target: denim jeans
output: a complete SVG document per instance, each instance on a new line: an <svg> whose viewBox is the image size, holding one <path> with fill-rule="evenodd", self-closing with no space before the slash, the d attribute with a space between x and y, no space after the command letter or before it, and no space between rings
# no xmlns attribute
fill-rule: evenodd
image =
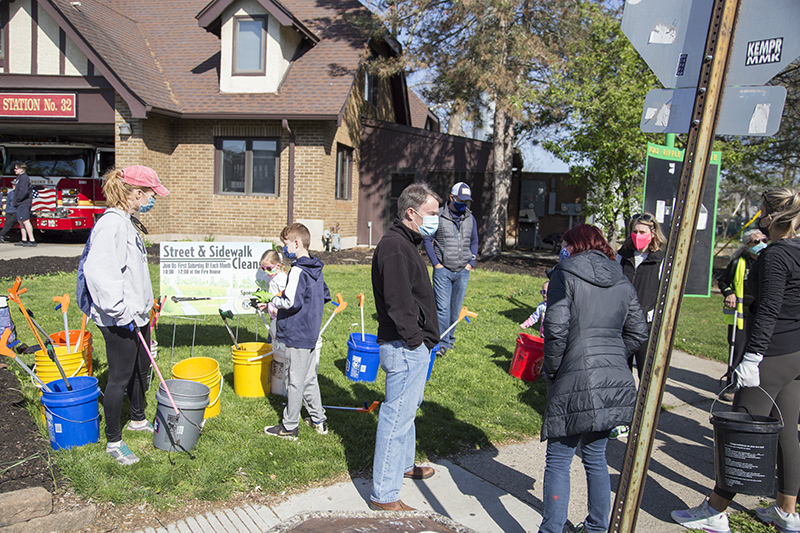
<svg viewBox="0 0 800 533"><path fill-rule="evenodd" d="M436 303L440 335L457 321L464 299L469 279L470 271L465 268L458 272L453 272L444 267L433 269L432 282ZM440 346L448 349L453 347L455 342L454 327L440 342Z"/></svg>
<svg viewBox="0 0 800 533"><path fill-rule="evenodd" d="M412 350L404 341L380 342L380 354L381 366L386 374L385 392L386 396L384 403L380 406L373 466L373 481L371 499L378 503L390 503L398 500L403 480L404 473L413 468L415 461L416 438L415 433L415 420L417 409L422 403L430 357L430 351L424 343Z"/></svg>
<svg viewBox="0 0 800 533"><path fill-rule="evenodd" d="M547 443L546 462L543 486L544 496L543 518L539 533L561 533L568 518L568 511L570 491L570 468L573 457L578 449L586 474L588 489L588 515L584 522L587 532L607 532L611 505L610 497L611 493L606 454L606 448L609 432L603 431L560 438L550 438Z"/></svg>

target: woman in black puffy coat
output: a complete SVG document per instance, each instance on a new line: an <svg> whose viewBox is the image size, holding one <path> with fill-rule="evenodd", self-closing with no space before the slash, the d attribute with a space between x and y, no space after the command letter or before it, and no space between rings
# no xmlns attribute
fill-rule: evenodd
<svg viewBox="0 0 800 533"><path fill-rule="evenodd" d="M599 230L595 226L579 225L564 234L563 239L570 256L557 264L551 272L548 293L548 311L544 323L544 370L546 377L548 398L542 429L542 440L548 440L544 481L544 510L540 533L561 533L568 517L570 465L576 450L580 448L588 485L588 514L583 525L584 531L597 532L607 531L611 504L610 481L605 453L609 432L615 426L626 423L633 418L636 390L626 357L646 341L648 329L633 286L625 277L613 251Z"/></svg>

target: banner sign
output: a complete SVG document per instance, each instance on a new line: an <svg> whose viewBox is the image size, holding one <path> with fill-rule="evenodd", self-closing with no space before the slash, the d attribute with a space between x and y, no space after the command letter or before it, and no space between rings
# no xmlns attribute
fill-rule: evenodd
<svg viewBox="0 0 800 533"><path fill-rule="evenodd" d="M0 93L0 117L53 118L76 118L76 94L57 94L9 93Z"/></svg>
<svg viewBox="0 0 800 533"><path fill-rule="evenodd" d="M274 247L271 242L161 242L160 247L160 295L167 298L161 315L178 316L217 315L221 307L237 314L251 314L255 312L250 305L250 296L257 290L256 277L262 255Z"/></svg>
<svg viewBox="0 0 800 533"><path fill-rule="evenodd" d="M658 221L665 236L669 238L684 156L684 150L648 143L644 195L644 211L653 214ZM712 152L707 171L707 178L702 203L684 295L708 297L710 294L715 232L718 183L720 172L721 152Z"/></svg>

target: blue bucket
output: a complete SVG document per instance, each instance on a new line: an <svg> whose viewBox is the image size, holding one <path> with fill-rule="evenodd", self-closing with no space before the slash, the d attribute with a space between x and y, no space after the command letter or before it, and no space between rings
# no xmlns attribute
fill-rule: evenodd
<svg viewBox="0 0 800 533"><path fill-rule="evenodd" d="M65 449L97 442L99 438L99 411L98 398L100 394L97 378L88 376L76 376L68 379L73 390L69 392L63 379L56 380L47 384L52 392L42 391L41 401L46 411L46 419L51 447L56 450Z"/></svg>
<svg viewBox="0 0 800 533"><path fill-rule="evenodd" d="M427 374L426 381L429 381L431 376L433 366L436 358L436 354L440 346L441 345L437 344L431 349L430 357L430 361Z"/></svg>
<svg viewBox="0 0 800 533"><path fill-rule="evenodd" d="M379 348L376 335L368 334L364 334L364 341L361 340L361 333L352 333L349 337L347 344L348 350L346 365L346 375L349 380L354 381L372 382L376 380L380 361Z"/></svg>

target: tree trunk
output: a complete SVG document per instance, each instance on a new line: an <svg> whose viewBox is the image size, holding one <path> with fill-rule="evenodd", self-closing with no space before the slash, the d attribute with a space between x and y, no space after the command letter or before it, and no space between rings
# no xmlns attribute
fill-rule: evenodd
<svg viewBox="0 0 800 533"><path fill-rule="evenodd" d="M509 194L511 184L514 119L508 116L505 108L497 101L495 106L494 127L493 162L494 183L492 199L487 221L487 233L484 240L483 257L495 257L500 255L505 239L505 227Z"/></svg>

